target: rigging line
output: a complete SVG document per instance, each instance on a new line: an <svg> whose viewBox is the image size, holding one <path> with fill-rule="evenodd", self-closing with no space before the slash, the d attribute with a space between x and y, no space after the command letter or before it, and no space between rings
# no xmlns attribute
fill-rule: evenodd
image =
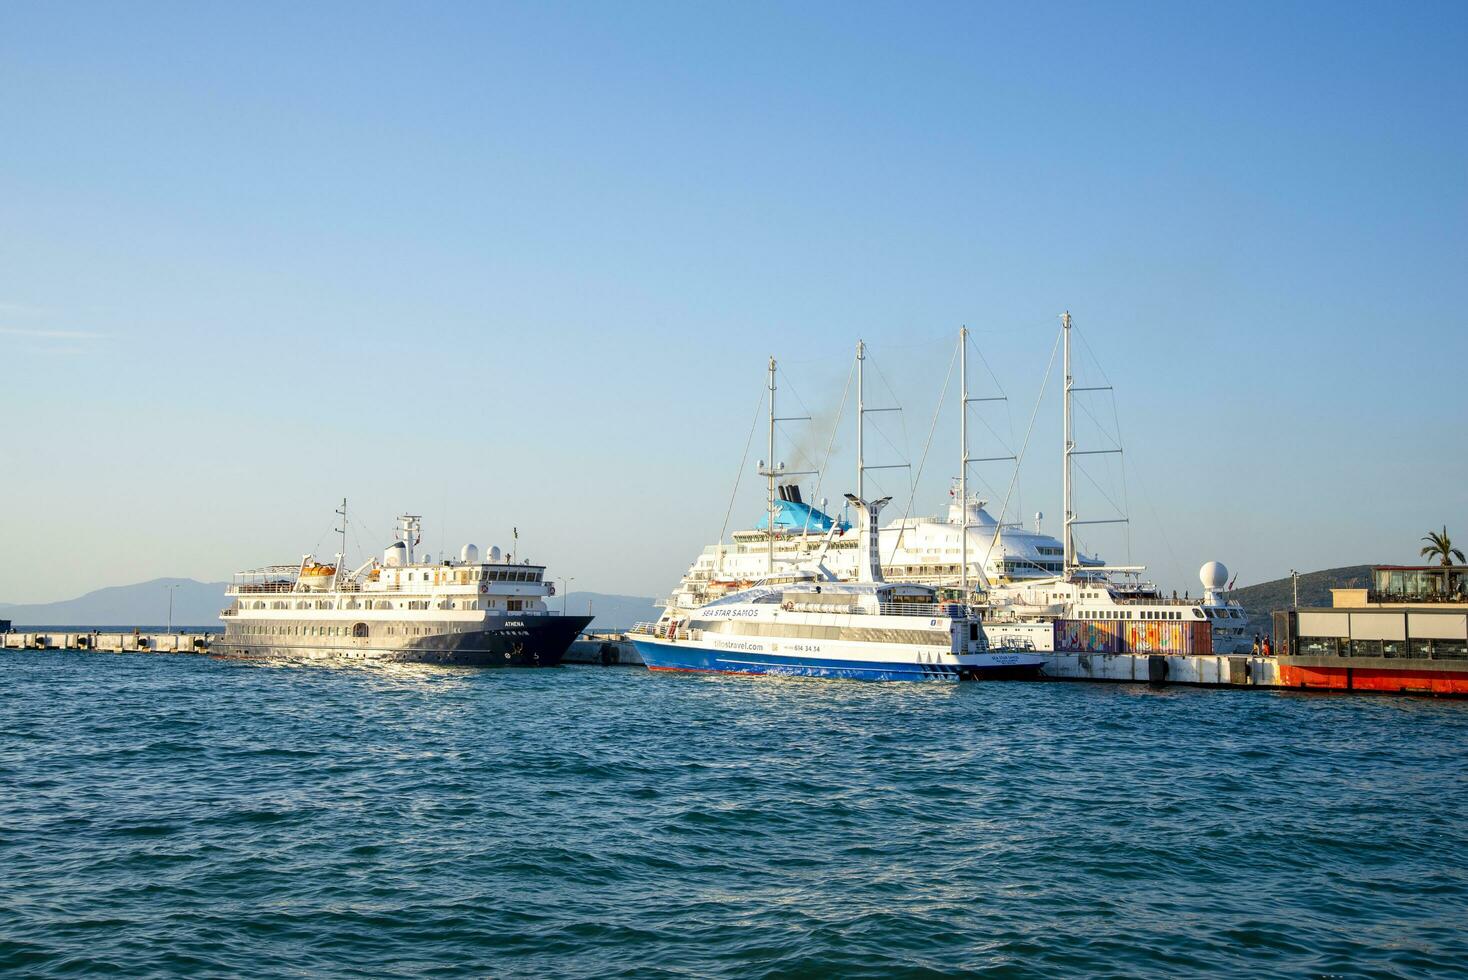
<svg viewBox="0 0 1468 980"><path fill-rule="evenodd" d="M787 442L791 448L792 458L798 466L815 470L816 466L815 460L808 454L786 427L785 424L777 421L776 427L778 432Z"/></svg>
<svg viewBox="0 0 1468 980"><path fill-rule="evenodd" d="M323 541L327 535L333 535L337 533L335 529L335 520L333 520L330 527L323 533L316 543L311 552L311 557L314 559Z"/></svg>
<svg viewBox="0 0 1468 980"><path fill-rule="evenodd" d="M878 423L873 421L868 423L868 427L883 438L899 458L907 458L903 451L881 427Z"/></svg>
<svg viewBox="0 0 1468 980"><path fill-rule="evenodd" d="M1004 450L1013 454L1012 442L1008 442L991 426L981 417L979 417L980 424L984 426Z"/></svg>
<svg viewBox="0 0 1468 980"><path fill-rule="evenodd" d="M1054 365L1064 331L1063 327L1057 334L1040 388L1014 470L1010 485L1000 512L1001 518L996 523L995 533L988 552L991 557L999 542L1003 526L1002 516L1008 511L1009 502L1018 481L1020 467L1027 449Z"/></svg>
<svg viewBox="0 0 1468 980"><path fill-rule="evenodd" d="M778 431L785 437L793 448L794 455L804 463L797 462L798 465L815 470L816 466L815 460L808 454L798 440L786 428L784 422L777 422ZM789 374L777 363L777 373L807 416L806 422L814 419L814 414L799 394Z"/></svg>
<svg viewBox="0 0 1468 980"><path fill-rule="evenodd" d="M750 431L739 465L734 486L721 530L719 543L720 561L720 568L722 568L722 559L724 538L744 472L748 454L755 432L758 427L761 410L764 405L766 391L762 388L760 397L757 403Z"/></svg>
<svg viewBox="0 0 1468 980"><path fill-rule="evenodd" d="M954 353L950 359L943 387L935 409L929 432L915 476L910 479L910 490L908 500L888 564L895 562L895 556L906 529L906 523L911 514L916 492L916 486L920 480L927 456L930 449L943 403L946 399L946 393L952 378L954 365L958 358L959 347L955 346Z"/></svg>
<svg viewBox="0 0 1468 980"><path fill-rule="evenodd" d="M906 412L901 408L902 403L896 396L895 392L882 371L879 363L873 360L873 366L897 409L897 413L903 438L903 448L899 449L893 443L893 448L897 455L908 464L907 472L908 482L908 506L910 507L916 491L916 484L913 471L910 464L911 458L911 443L909 434L906 428Z"/></svg>
<svg viewBox="0 0 1468 980"><path fill-rule="evenodd" d="M1006 452L1014 455L1015 434L1013 413L1007 393L992 366L977 343L972 338L973 331L969 330L968 345L979 358L1003 399L1009 436L1007 440L987 421L982 412L978 416L978 420ZM1005 515L1001 513L998 519L1002 525ZM998 495L989 487L991 498ZM987 482L981 480L988 487ZM967 411L966 405L963 411Z"/></svg>
<svg viewBox="0 0 1468 980"><path fill-rule="evenodd" d="M777 361L777 373L784 382L786 387L807 414L813 416L813 414L800 395L795 387L793 379L790 376Z"/></svg>
<svg viewBox="0 0 1468 980"><path fill-rule="evenodd" d="M1119 450L1123 448L1120 443L1119 438L1114 438L1105 430L1104 426L1094 414L1082 403L1078 403L1073 400L1072 405L1078 407L1095 423L1097 431L1101 434L1106 436L1113 444L1110 448ZM1114 401L1113 403L1113 412L1115 412Z"/></svg>
<svg viewBox="0 0 1468 980"><path fill-rule="evenodd" d="M1083 331L1078 329L1073 326L1073 331L1080 340L1090 358L1092 364L1101 376L1103 381L1108 385L1113 384L1102 367L1100 360L1095 354L1087 342Z"/></svg>
<svg viewBox="0 0 1468 980"><path fill-rule="evenodd" d="M900 344L879 342L878 347L883 350L908 350L922 348L930 348L936 346L947 346L951 341L950 337L936 334L932 339L916 341L908 344ZM868 350L873 346L868 342Z"/></svg>
<svg viewBox="0 0 1468 980"><path fill-rule="evenodd" d="M1147 484L1145 480L1138 481L1141 490L1142 498L1149 511L1167 550L1174 574L1180 579L1185 578L1180 564L1170 542L1165 526L1158 515L1156 509L1146 488Z"/></svg>
<svg viewBox="0 0 1468 980"><path fill-rule="evenodd" d="M1075 469L1080 471L1081 473L1110 505L1125 516L1125 511L1121 510L1113 499L1107 494L1105 490L1095 478L1086 469L1081 463L1073 464Z"/></svg>
<svg viewBox="0 0 1468 980"><path fill-rule="evenodd" d="M841 421L844 416L844 409L856 368L854 359L848 369L848 375L837 411L833 422L831 434L822 464L818 469L817 478L813 495L813 500L820 501L820 490L828 468Z"/></svg>
<svg viewBox="0 0 1468 980"><path fill-rule="evenodd" d="M1124 512L1129 518L1129 494L1126 476L1126 459L1123 455L1120 470ZM1125 444L1120 431L1119 414L1114 389L1111 400L1117 442L1119 449ZM1124 539L1128 565L1132 564L1132 545L1130 529L1130 522L1124 526Z"/></svg>
<svg viewBox="0 0 1468 980"><path fill-rule="evenodd" d="M355 529L355 522L348 525L350 535L353 543L356 548L359 555L366 554L366 551L362 547L359 536Z"/></svg>
<svg viewBox="0 0 1468 980"><path fill-rule="evenodd" d="M979 357L1001 395L1008 396L992 367L984 356L981 349L974 343L970 337L968 344ZM974 332L970 329L970 335Z"/></svg>

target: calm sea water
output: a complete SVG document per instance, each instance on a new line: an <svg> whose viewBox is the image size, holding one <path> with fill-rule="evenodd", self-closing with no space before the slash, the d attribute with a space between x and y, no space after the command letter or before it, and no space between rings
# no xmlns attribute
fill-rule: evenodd
<svg viewBox="0 0 1468 980"><path fill-rule="evenodd" d="M1441 975L1465 970L1468 951L1468 703L1058 684L899 685L654 675L630 668L529 671L283 668L188 657L0 653L0 973L55 975L120 971L158 975L891 976L996 971L1010 975L1356 974Z"/></svg>

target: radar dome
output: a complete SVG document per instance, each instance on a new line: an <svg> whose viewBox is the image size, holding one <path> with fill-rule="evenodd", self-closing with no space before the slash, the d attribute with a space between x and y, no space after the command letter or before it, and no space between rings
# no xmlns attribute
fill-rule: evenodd
<svg viewBox="0 0 1468 980"><path fill-rule="evenodd" d="M469 543L464 545L461 551L461 560L465 563L477 563L479 559L479 549L474 543Z"/></svg>
<svg viewBox="0 0 1468 980"><path fill-rule="evenodd" d="M502 552L499 546L491 546L489 554L490 561L497 563L501 561L502 556Z"/></svg>
<svg viewBox="0 0 1468 980"><path fill-rule="evenodd" d="M1199 573L1199 578L1205 590L1214 591L1222 590L1227 584L1229 577L1228 568L1218 561L1209 561L1202 566Z"/></svg>

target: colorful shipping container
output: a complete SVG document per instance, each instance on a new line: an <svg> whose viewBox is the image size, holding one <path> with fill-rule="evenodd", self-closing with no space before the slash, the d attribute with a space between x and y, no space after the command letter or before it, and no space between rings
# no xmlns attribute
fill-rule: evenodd
<svg viewBox="0 0 1468 980"><path fill-rule="evenodd" d="M1059 652L1212 655L1212 625L1206 621L1180 621L1088 620L1057 620L1054 625L1054 649Z"/></svg>

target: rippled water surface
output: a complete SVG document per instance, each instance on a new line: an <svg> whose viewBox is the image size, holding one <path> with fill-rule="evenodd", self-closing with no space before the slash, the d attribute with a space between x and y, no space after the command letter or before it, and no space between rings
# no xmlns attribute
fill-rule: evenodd
<svg viewBox="0 0 1468 980"><path fill-rule="evenodd" d="M0 653L0 972L40 975L117 971L166 975L881 976L997 971L1012 974L1449 974L1468 965L1468 703L1068 684L909 685L652 675L639 669L488 670L288 668L186 657Z"/></svg>

